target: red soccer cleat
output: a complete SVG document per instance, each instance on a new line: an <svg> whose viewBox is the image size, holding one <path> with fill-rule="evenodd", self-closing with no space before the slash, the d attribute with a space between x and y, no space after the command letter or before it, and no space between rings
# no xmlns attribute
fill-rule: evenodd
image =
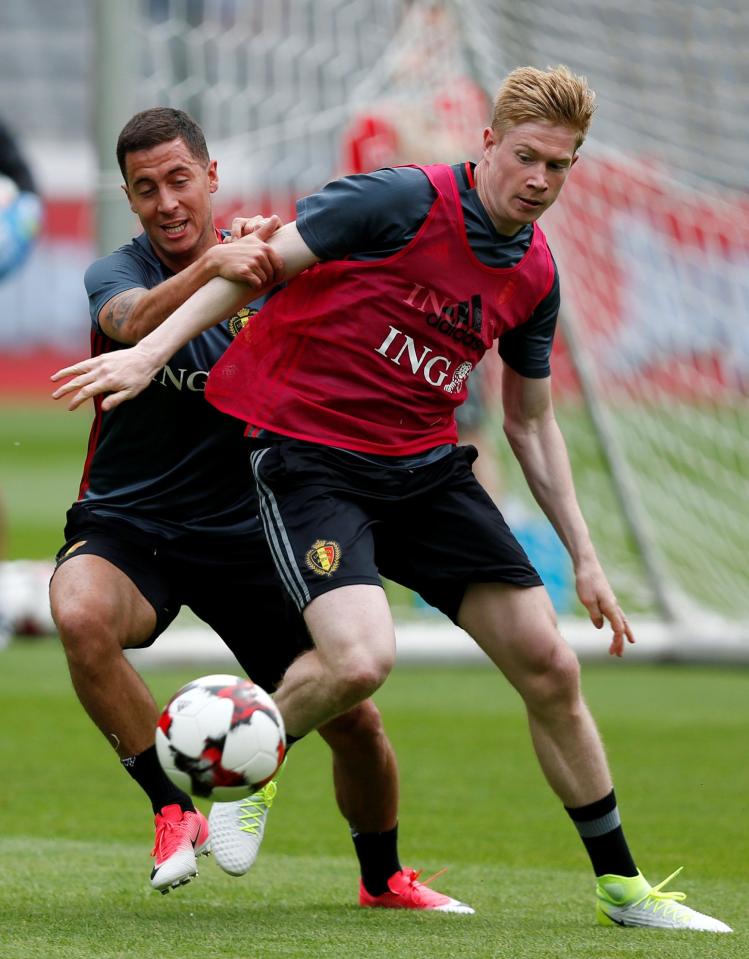
<svg viewBox="0 0 749 959"><path fill-rule="evenodd" d="M151 886L163 893L189 882L197 874L196 857L210 853L210 843L208 821L199 811L183 811L177 803L162 808L155 818L156 833L154 849L151 854L156 860L151 875Z"/></svg>
<svg viewBox="0 0 749 959"><path fill-rule="evenodd" d="M444 871L444 869L422 882L417 881L422 872L407 868L394 874L388 881L388 891L376 896L370 895L360 881L359 905L363 907L371 907L426 910L455 913L472 914L476 911L466 904L429 888L428 884Z"/></svg>

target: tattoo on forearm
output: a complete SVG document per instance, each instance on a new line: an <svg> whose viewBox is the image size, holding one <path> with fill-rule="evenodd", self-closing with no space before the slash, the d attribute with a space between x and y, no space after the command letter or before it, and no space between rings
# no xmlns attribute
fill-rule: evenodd
<svg viewBox="0 0 749 959"><path fill-rule="evenodd" d="M120 332L125 324L130 318L137 301L140 297L138 292L134 290L122 294L112 300L106 313L106 319L110 327L113 331Z"/></svg>

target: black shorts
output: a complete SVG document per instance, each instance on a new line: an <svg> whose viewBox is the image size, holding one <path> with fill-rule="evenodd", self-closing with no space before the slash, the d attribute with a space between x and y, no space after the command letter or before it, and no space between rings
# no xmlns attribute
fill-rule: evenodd
<svg viewBox="0 0 749 959"><path fill-rule="evenodd" d="M65 531L66 543L57 555L57 566L76 556L87 554L104 558L128 576L156 612L157 622L154 632L141 647L150 646L174 619L184 604L217 633L234 655L247 675L264 688L273 690L288 666L303 651L311 647L311 641L302 617L292 604L279 582L269 550L262 534L222 545L195 536L174 540L145 532L126 522L99 516L78 503L69 510Z"/></svg>
<svg viewBox="0 0 749 959"><path fill-rule="evenodd" d="M302 609L314 598L329 590L351 584L380 584L380 574L413 590L455 622L467 585L480 582L501 582L529 588L543 583L497 508L473 475L471 465L477 455L474 446L458 447L436 462L410 469L384 465L342 451L300 441L281 441L253 449L251 459L260 499L260 512L279 575L298 608Z"/></svg>

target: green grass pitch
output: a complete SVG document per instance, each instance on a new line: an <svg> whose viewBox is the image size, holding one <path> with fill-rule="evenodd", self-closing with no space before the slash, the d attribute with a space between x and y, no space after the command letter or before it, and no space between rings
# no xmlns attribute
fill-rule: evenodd
<svg viewBox="0 0 749 959"><path fill-rule="evenodd" d="M365 911L356 908L357 871L348 832L333 803L327 750L315 736L294 746L268 826L263 851L253 871L241 880L224 875L210 858L202 861L199 880L165 897L148 887L152 826L149 806L75 700L56 640L25 640L0 653L0 765L5 779L0 795L0 956L4 959L112 959L137 956L159 959L315 959L451 957L513 959L744 959L749 953L746 882L749 841L746 820L749 768L745 760L749 705L745 670L630 666L616 661L583 669L587 695L607 742L628 837L643 871L655 882L682 864L686 869L677 884L695 907L718 916L736 928L733 936L599 928L594 923L591 872L572 826L542 780L530 748L523 712L516 696L490 667L397 667L377 698L399 756L402 784L400 827L402 860L429 873L449 867L436 885L476 906L475 917ZM148 671L147 679L162 703L194 670Z"/></svg>
<svg viewBox="0 0 749 959"><path fill-rule="evenodd" d="M71 413L51 400L29 402L0 403L0 490L7 522L8 559L50 559L62 544L62 532L66 510L77 497L92 414L91 408Z"/></svg>
<svg viewBox="0 0 749 959"><path fill-rule="evenodd" d="M686 868L676 887L688 892L688 902L734 925L734 936L653 933L595 927L590 869L570 823L544 784L531 752L522 710L515 694L488 668L398 668L377 697L402 766L401 849L403 862L431 873L447 865L450 871L436 885L476 906L476 917L364 912L355 907L357 874L351 843L333 802L327 752L315 736L295 747L270 820L262 856L249 876L235 880L204 859L199 880L164 898L149 889L151 826L149 807L75 700L55 641L17 641L0 656L0 765L6 776L0 795L0 959L118 959L135 955L160 959L299 959L456 957L518 959L677 959L747 957L746 867L749 843L745 822L749 775L745 760L749 705L746 670L628 666L620 663L585 668L586 692L607 741L628 837L643 871L655 882L683 864ZM50 558L60 544L65 511L77 494L90 418L88 411L73 413L48 402L0 405L0 488L8 516L10 558ZM147 676L160 702L196 673L190 669Z"/></svg>

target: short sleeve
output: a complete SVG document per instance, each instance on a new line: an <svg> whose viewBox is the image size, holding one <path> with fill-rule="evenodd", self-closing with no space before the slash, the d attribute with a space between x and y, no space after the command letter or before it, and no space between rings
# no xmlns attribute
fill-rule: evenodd
<svg viewBox="0 0 749 959"><path fill-rule="evenodd" d="M91 321L94 328L99 330L98 317L103 306L116 295L129 289L150 287L147 265L123 248L97 260L89 266L84 275L84 283L88 297Z"/></svg>
<svg viewBox="0 0 749 959"><path fill-rule="evenodd" d="M324 260L342 259L350 256L363 259L378 259L391 255L408 244L426 218L436 197L434 189L425 174L416 167L395 167L364 174L348 176L331 182L319 192L299 200L297 204L297 227L303 239L316 256Z"/></svg>

